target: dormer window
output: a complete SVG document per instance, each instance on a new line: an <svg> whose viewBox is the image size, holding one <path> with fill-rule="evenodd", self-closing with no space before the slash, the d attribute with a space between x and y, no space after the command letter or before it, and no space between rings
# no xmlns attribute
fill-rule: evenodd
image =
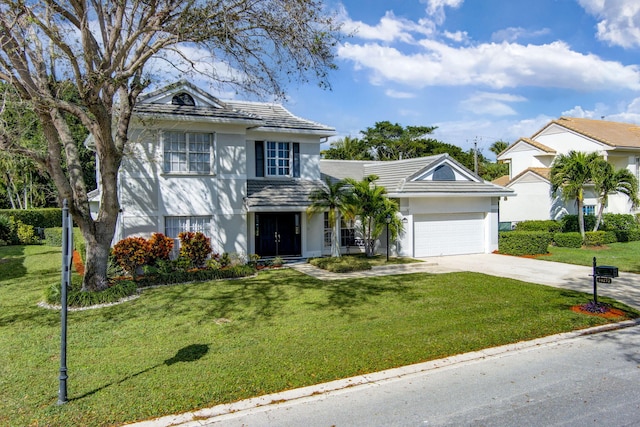
<svg viewBox="0 0 640 427"><path fill-rule="evenodd" d="M181 92L173 96L172 101L172 105L185 106L195 106L195 102L193 97L189 94L185 92Z"/></svg>
<svg viewBox="0 0 640 427"><path fill-rule="evenodd" d="M448 165L444 164L439 166L435 170L433 174L433 181L456 181L454 170Z"/></svg>

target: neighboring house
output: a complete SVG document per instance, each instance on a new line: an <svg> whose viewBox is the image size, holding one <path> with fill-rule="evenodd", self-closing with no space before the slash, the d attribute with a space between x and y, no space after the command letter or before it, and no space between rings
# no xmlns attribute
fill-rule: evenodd
<svg viewBox="0 0 640 427"><path fill-rule="evenodd" d="M576 207L573 202L563 202L560 197L552 197L549 177L551 165L558 154L566 154L570 151L595 152L599 153L617 169L626 168L638 177L640 173L640 126L634 124L578 118L562 117L550 122L530 138L520 138L497 156L498 160L509 164L509 176L500 178L493 182L514 190L518 194L517 198L503 197L500 202L500 221L511 224L526 220L558 219L567 214L576 214ZM605 212L618 213L633 213L630 202L625 195L610 195ZM585 189L584 213L592 214L598 211L598 199L592 186L588 185Z"/></svg>
<svg viewBox="0 0 640 427"><path fill-rule="evenodd" d="M259 102L221 101L184 80L139 98L130 129L131 148L125 157L119 175L119 188L121 211L114 242L129 236L148 236L157 231L175 239L180 231L200 231L211 238L214 253L222 252L276 256L312 257L330 254L331 228L325 215L308 215L309 196L322 182L322 173L340 179L348 176L359 180L370 173L380 176L378 184L386 187L390 197L398 199L406 230L399 242L394 242L392 250L410 256L490 252L497 248L498 198L513 195L513 191L483 181L447 155L391 162L340 162L320 160L320 145L336 132L333 128L295 116L280 105ZM344 252L360 250L353 222L342 221L341 239ZM91 194L94 212L100 199L98 192Z"/></svg>
<svg viewBox="0 0 640 427"><path fill-rule="evenodd" d="M380 178L374 183L385 188L389 197L398 201L404 229L397 242L390 242L390 250L400 255L417 257L478 253L490 253L498 248L498 206L500 197L511 197L515 195L513 191L484 181L472 172L446 154L427 157L394 161L356 161L320 160L320 168L323 174L335 180L350 178L360 180L369 175L375 175ZM349 233L341 233L342 238Z"/></svg>

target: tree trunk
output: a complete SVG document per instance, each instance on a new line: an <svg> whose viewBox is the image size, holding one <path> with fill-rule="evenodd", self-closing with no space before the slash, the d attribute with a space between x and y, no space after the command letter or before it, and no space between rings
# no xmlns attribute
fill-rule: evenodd
<svg viewBox="0 0 640 427"><path fill-rule="evenodd" d="M339 241L340 227L340 218L336 208L333 214L328 216L330 216L329 221L333 220L332 226L333 232L332 231L331 248L331 257L341 257Z"/></svg>
<svg viewBox="0 0 640 427"><path fill-rule="evenodd" d="M601 222L601 219L602 217L605 204L606 203L602 202L599 207L598 213L595 225L593 231L598 231L599 226Z"/></svg>
<svg viewBox="0 0 640 427"><path fill-rule="evenodd" d="M582 197L578 197L577 199L578 219L579 227L583 240L585 237L585 228L584 221L583 202Z"/></svg>

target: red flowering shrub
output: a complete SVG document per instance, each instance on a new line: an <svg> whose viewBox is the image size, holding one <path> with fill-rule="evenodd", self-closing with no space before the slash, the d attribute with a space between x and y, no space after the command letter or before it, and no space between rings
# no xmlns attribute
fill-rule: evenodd
<svg viewBox="0 0 640 427"><path fill-rule="evenodd" d="M150 263L154 263L158 260L163 260L168 261L173 248L174 242L172 238L168 237L161 233L154 233L148 241L149 245L150 245L149 260Z"/></svg>
<svg viewBox="0 0 640 427"><path fill-rule="evenodd" d="M148 263L150 250L150 245L148 241L141 237L129 237L117 242L113 249L113 254L117 263L134 278L135 278L136 269Z"/></svg>
<svg viewBox="0 0 640 427"><path fill-rule="evenodd" d="M194 232L181 232L178 236L181 242L180 251L180 256L189 259L195 267L200 267L204 264L208 256L212 251L210 239L200 232L192 233Z"/></svg>

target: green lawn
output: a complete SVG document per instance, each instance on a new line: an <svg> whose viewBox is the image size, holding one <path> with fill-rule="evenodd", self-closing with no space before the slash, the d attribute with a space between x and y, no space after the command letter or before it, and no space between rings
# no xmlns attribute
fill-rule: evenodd
<svg viewBox="0 0 640 427"><path fill-rule="evenodd" d="M551 255L540 256L539 259L543 260L554 261L572 264L591 266L593 262L593 258L596 257L598 265L611 265L616 266L622 271L640 273L640 241L635 242L613 243L603 247L579 248L563 248L552 246L548 247Z"/></svg>
<svg viewBox="0 0 640 427"><path fill-rule="evenodd" d="M70 402L57 406L59 358L59 312L38 308L45 287L60 280L58 247L0 247L0 425L95 426L117 425L298 387L605 323L604 319L571 312L570 306L587 302L591 295L472 273L433 275L419 274L356 280L323 282L288 269L265 271L252 278L155 288L144 292L140 298L117 306L69 313L68 384Z"/></svg>

